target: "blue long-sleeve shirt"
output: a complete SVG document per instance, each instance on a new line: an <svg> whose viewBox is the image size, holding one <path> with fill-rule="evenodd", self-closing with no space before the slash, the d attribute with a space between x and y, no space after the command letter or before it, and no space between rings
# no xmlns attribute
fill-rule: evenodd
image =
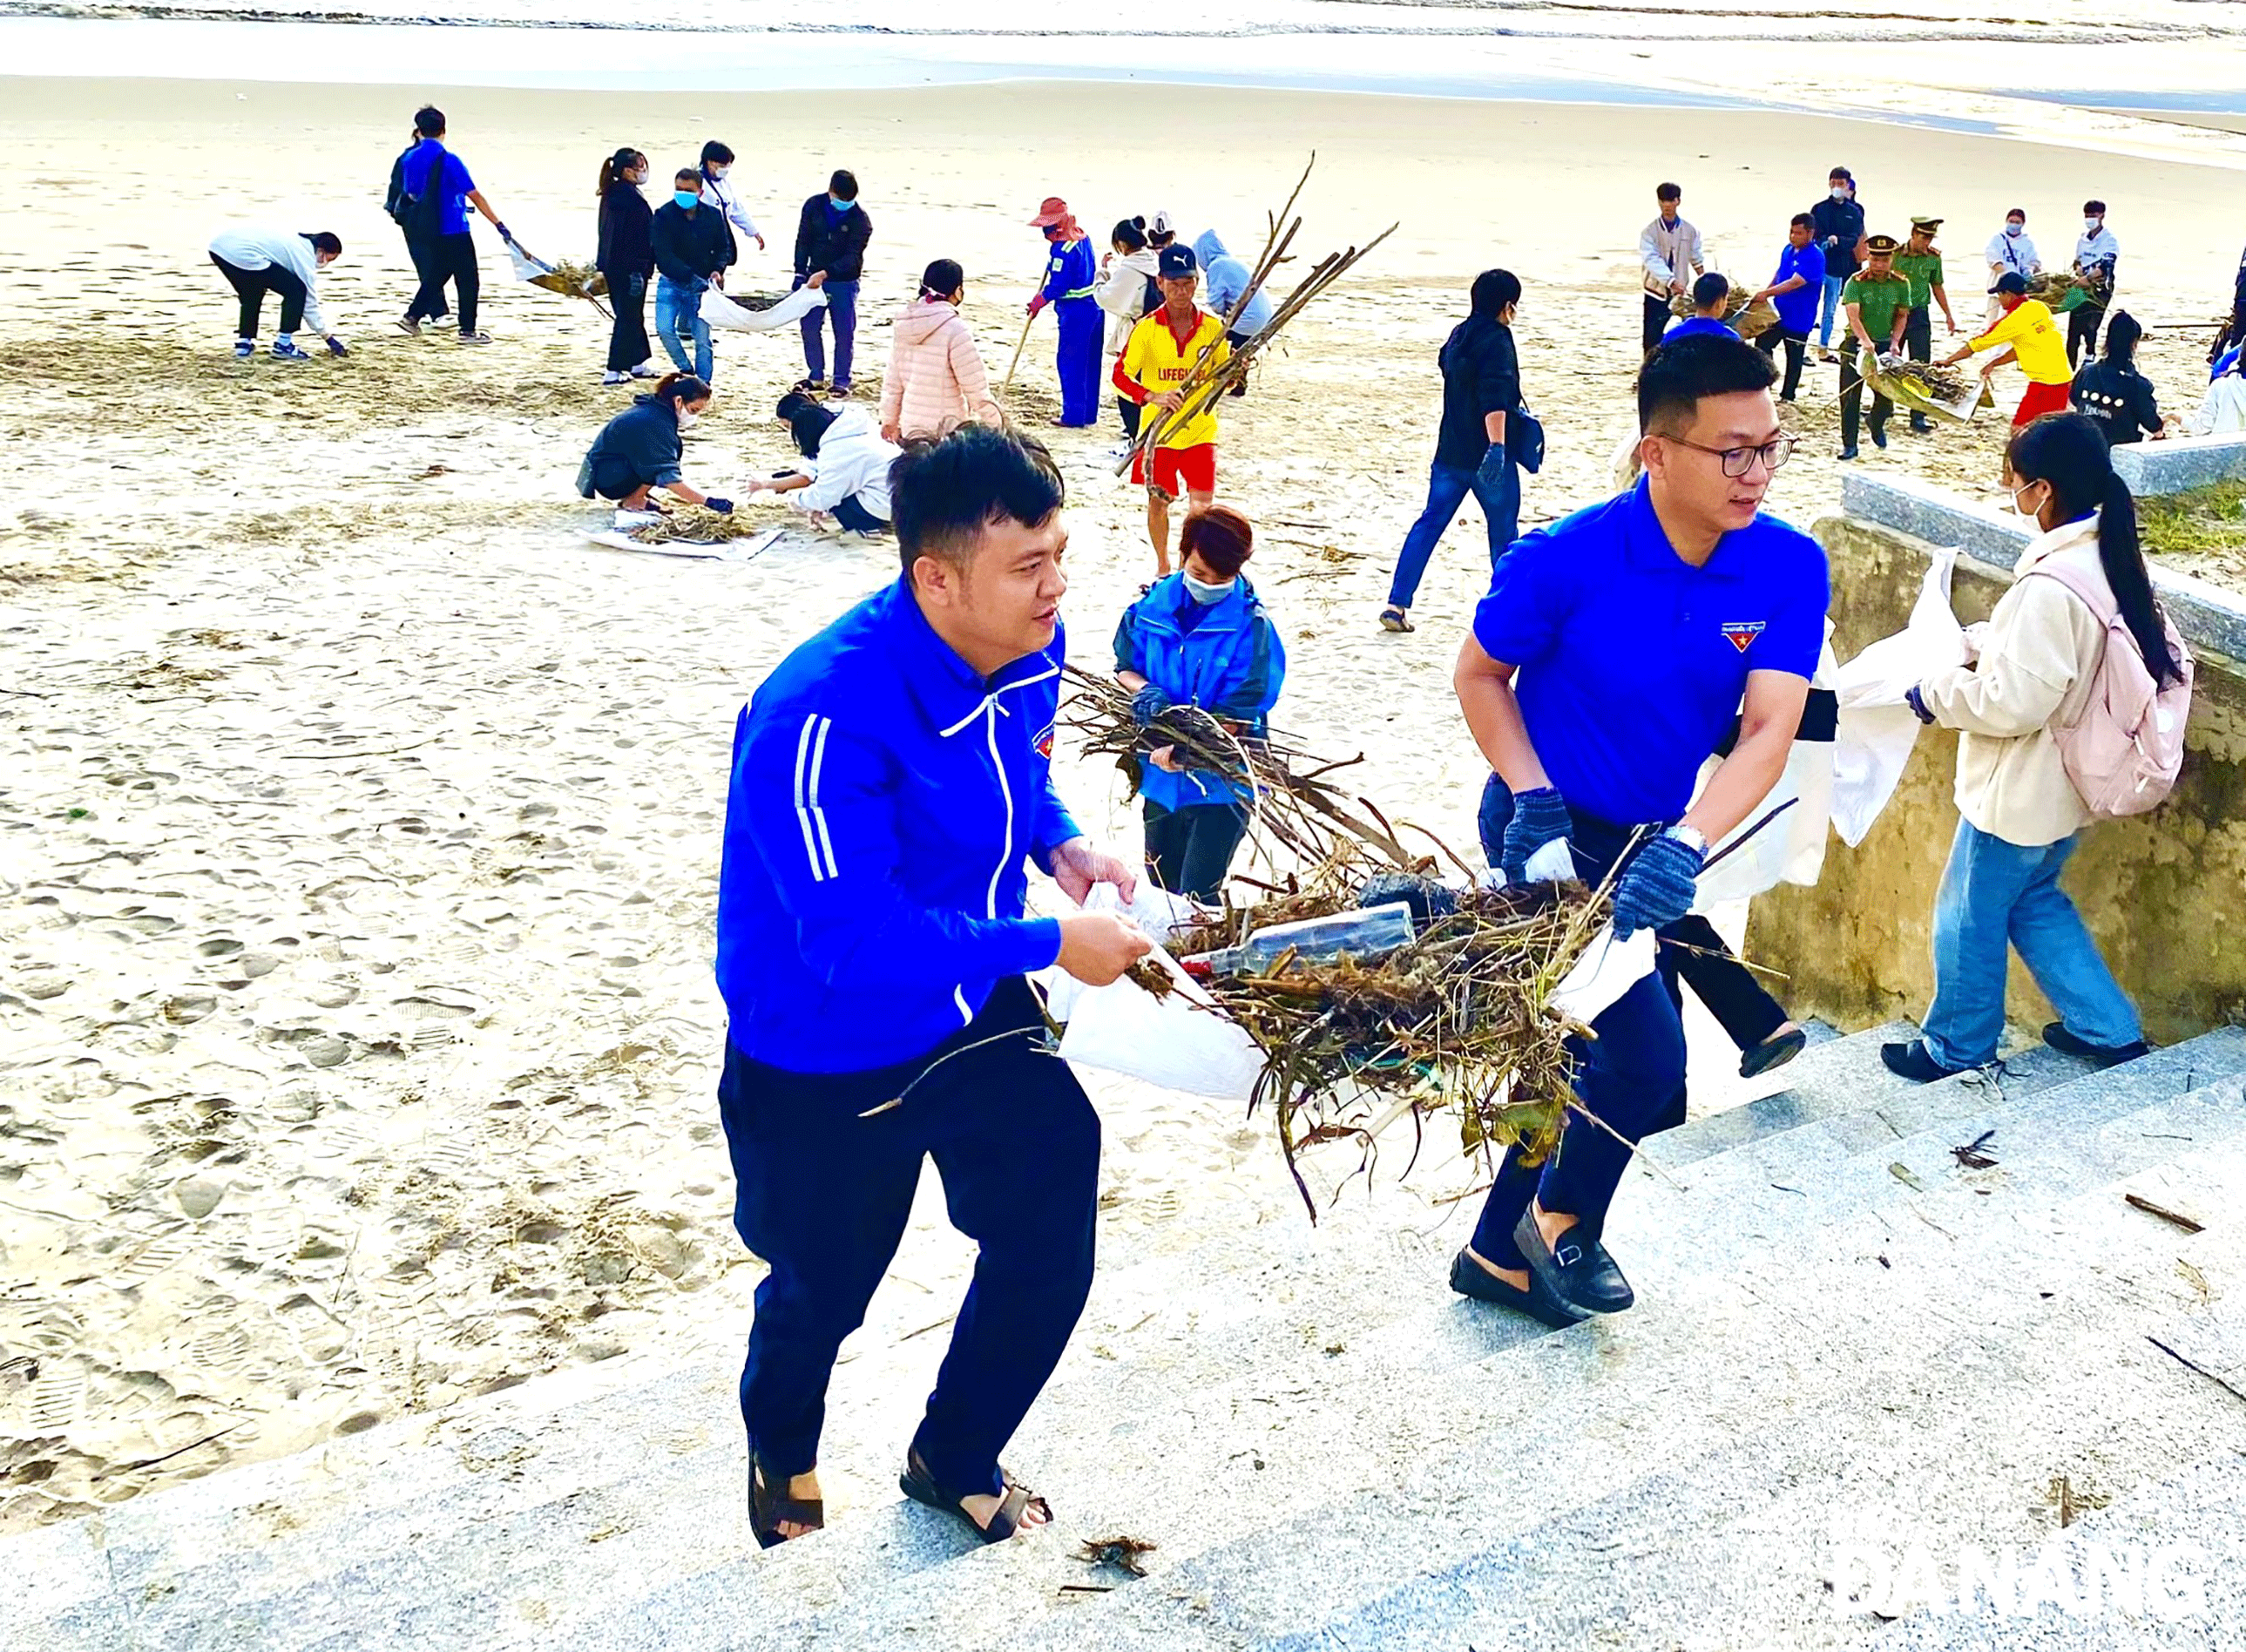
<svg viewBox="0 0 2246 1652"><path fill-rule="evenodd" d="M1049 303L1091 298L1096 283L1096 263L1089 241L1080 238L1074 241L1052 244L1040 296Z"/></svg>
<svg viewBox="0 0 2246 1652"><path fill-rule="evenodd" d="M759 686L737 723L718 901L716 969L733 1045L747 1057L791 1071L860 1071L917 1058L970 1023L1000 980L1052 964L1060 948L1058 921L1024 916L1029 862L1050 870L1050 850L1079 833L1051 785L1050 761L1064 636L983 680L936 635L903 580L871 596L797 649Z"/></svg>
<svg viewBox="0 0 2246 1652"><path fill-rule="evenodd" d="M1118 671L1134 671L1166 691L1175 704L1198 706L1256 738L1268 734L1268 713L1280 694L1287 668L1283 643L1253 588L1244 577L1235 579L1232 590L1214 605L1197 603L1180 573L1159 580L1124 612L1113 642ZM1248 788L1208 771L1171 772L1147 763L1141 776L1141 793L1151 802L1169 809L1246 798Z"/></svg>

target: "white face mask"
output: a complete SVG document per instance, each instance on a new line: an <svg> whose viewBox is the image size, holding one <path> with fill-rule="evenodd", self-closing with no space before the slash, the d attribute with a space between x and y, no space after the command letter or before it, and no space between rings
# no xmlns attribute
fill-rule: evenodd
<svg viewBox="0 0 2246 1652"><path fill-rule="evenodd" d="M698 419L700 414L688 410L682 406L678 412L678 419L681 429L684 429L692 426Z"/></svg>
<svg viewBox="0 0 2246 1652"><path fill-rule="evenodd" d="M2024 234L2024 224L2007 221L2004 233L2009 237L2017 238Z"/></svg>
<svg viewBox="0 0 2246 1652"><path fill-rule="evenodd" d="M2035 520L2039 514L2040 506L2034 511L2031 511L2021 503L2021 496L2041 483L2032 481L2016 490L2011 490L2007 507L2013 513Z"/></svg>
<svg viewBox="0 0 2246 1652"><path fill-rule="evenodd" d="M711 164L708 169L709 176L713 180L723 180L730 172L730 166Z"/></svg>
<svg viewBox="0 0 2246 1652"><path fill-rule="evenodd" d="M1830 198L1835 201L1845 201L1848 197L1848 188L1843 185L1835 185L1830 188Z"/></svg>
<svg viewBox="0 0 2246 1652"><path fill-rule="evenodd" d="M1212 606L1222 601L1233 591L1235 581L1230 579L1217 584L1208 584L1181 570L1183 579L1189 595L1195 602L1203 606Z"/></svg>
<svg viewBox="0 0 2246 1652"><path fill-rule="evenodd" d="M2100 230L2103 219L2093 216L2086 216L2084 222L2086 233L2093 235Z"/></svg>

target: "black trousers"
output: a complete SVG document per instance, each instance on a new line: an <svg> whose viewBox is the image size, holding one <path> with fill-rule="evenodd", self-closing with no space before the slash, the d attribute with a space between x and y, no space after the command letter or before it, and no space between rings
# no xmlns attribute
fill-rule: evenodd
<svg viewBox="0 0 2246 1652"><path fill-rule="evenodd" d="M650 280L643 272L606 272L609 301L614 318L606 365L610 371L626 371L650 360L651 347L644 319Z"/></svg>
<svg viewBox="0 0 2246 1652"><path fill-rule="evenodd" d="M464 333L475 331L480 281L472 235L466 232L441 235L423 242L412 258L422 282L406 314L409 320L425 320L444 314L447 307L443 289L448 281L453 285L459 329Z"/></svg>
<svg viewBox="0 0 2246 1652"><path fill-rule="evenodd" d="M2099 336L2107 312L2104 306L2086 303L2069 312L2067 342L2069 366L2076 365L2084 352L2093 356L2097 353Z"/></svg>
<svg viewBox="0 0 2246 1652"><path fill-rule="evenodd" d="M859 1324L904 1234L924 1158L935 1159L952 1225L979 1245L974 1273L915 1444L939 1485L963 1494L1002 1492L997 1458L1054 1370L1087 1297L1093 1269L1099 1120L1066 1064L1044 1050L1042 1010L1025 979L1002 982L973 1022L924 1058L891 1067L844 1074L800 1074L752 1061L728 1045L718 1098L737 1184L736 1230L771 1271L758 1288L739 1397L749 1442L772 1475L797 1475L815 1467L827 1387L840 1344Z"/></svg>
<svg viewBox="0 0 2246 1652"><path fill-rule="evenodd" d="M443 282L432 275L432 243L408 235L405 238L409 257L414 268L418 282L425 286L436 278L439 290ZM439 301L439 308L425 319L440 318L450 315L450 308L442 298L440 290Z"/></svg>
<svg viewBox="0 0 2246 1652"><path fill-rule="evenodd" d="M605 455L596 459L589 459L589 483L596 494L609 500L621 501L651 483L652 479L643 476L628 460L611 455Z"/></svg>
<svg viewBox="0 0 2246 1652"><path fill-rule="evenodd" d="M1144 411L1143 405L1119 393L1115 400L1126 439L1135 440L1138 436Z"/></svg>
<svg viewBox="0 0 2246 1652"><path fill-rule="evenodd" d="M1782 343L1786 352L1786 365L1780 399L1790 402L1795 399L1803 371L1807 334L1787 331L1781 327L1771 327L1764 330L1755 340L1756 347L1767 356L1774 356Z"/></svg>
<svg viewBox="0 0 2246 1652"><path fill-rule="evenodd" d="M1909 359L1919 362L1930 362L1932 339L1930 306L1916 306L1907 315L1903 341L1905 353ZM1923 430L1929 428L1930 422L1924 414L1913 411L1910 421L1913 429Z"/></svg>
<svg viewBox="0 0 2246 1652"><path fill-rule="evenodd" d="M212 253L212 262L233 288L239 300L237 337L255 338L258 332L263 299L268 291L279 295L281 304L278 331L283 336L292 334L301 323L309 295L303 281L286 268L273 265L259 270L246 270Z"/></svg>
<svg viewBox="0 0 2246 1652"><path fill-rule="evenodd" d="M1217 900L1231 860L1245 834L1248 813L1239 803L1192 805L1172 810L1148 800L1145 806L1145 859L1147 868L1160 887L1213 905Z"/></svg>
<svg viewBox="0 0 2246 1652"><path fill-rule="evenodd" d="M1836 348L1840 357L1840 390L1841 419L1843 448L1851 449L1857 447L1864 384L1858 365L1859 347L1853 335ZM1875 433L1883 432L1895 407L1890 398L1874 391L1869 422Z"/></svg>
<svg viewBox="0 0 2246 1652"><path fill-rule="evenodd" d="M1655 296L1650 292L1644 294L1644 311L1642 337L1642 348L1649 352L1659 345L1664 333L1673 319L1667 297Z"/></svg>
<svg viewBox="0 0 2246 1652"><path fill-rule="evenodd" d="M1659 931L1660 945L1657 967L1672 999L1682 1012L1682 988L1690 986L1739 1049L1744 1053L1767 1040L1788 1019L1785 1008L1762 987L1756 976L1738 960L1707 919L1695 913Z"/></svg>

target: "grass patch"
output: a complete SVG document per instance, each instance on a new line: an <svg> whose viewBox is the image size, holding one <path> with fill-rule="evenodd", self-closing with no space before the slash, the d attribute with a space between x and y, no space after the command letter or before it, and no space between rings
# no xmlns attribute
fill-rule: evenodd
<svg viewBox="0 0 2246 1652"><path fill-rule="evenodd" d="M2142 497L2137 500L2141 540L2150 554L2181 559L2237 553L2246 549L2246 480L2230 479L2174 494Z"/></svg>

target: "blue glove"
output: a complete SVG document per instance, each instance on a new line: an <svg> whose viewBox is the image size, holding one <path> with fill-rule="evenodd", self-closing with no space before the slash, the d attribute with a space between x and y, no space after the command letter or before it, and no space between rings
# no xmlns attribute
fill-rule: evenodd
<svg viewBox="0 0 2246 1652"><path fill-rule="evenodd" d="M503 241L511 240L511 236L506 225L495 220L493 221L495 231L502 237Z"/></svg>
<svg viewBox="0 0 2246 1652"><path fill-rule="evenodd" d="M1501 486L1507 481L1509 466L1508 452L1503 443L1498 442L1489 445L1475 472L1477 481L1482 487L1492 488Z"/></svg>
<svg viewBox="0 0 2246 1652"><path fill-rule="evenodd" d="M730 514L735 506L731 500L705 495L704 503L707 508L722 514Z"/></svg>
<svg viewBox="0 0 2246 1652"><path fill-rule="evenodd" d="M328 336L325 341L326 346L331 356L338 357L347 357L350 353L349 350L339 338L334 336Z"/></svg>
<svg viewBox="0 0 2246 1652"><path fill-rule="evenodd" d="M1906 704L1923 724L1932 725L1936 720L1933 712L1928 708L1923 698L1922 685L1913 684L1906 692Z"/></svg>
<svg viewBox="0 0 2246 1652"><path fill-rule="evenodd" d="M1616 938L1624 938L1639 929L1656 929L1681 919L1690 912L1696 894L1698 876L1705 861L1702 852L1680 837L1667 833L1647 844L1630 861L1616 883L1612 901L1612 923Z"/></svg>
<svg viewBox="0 0 2246 1652"><path fill-rule="evenodd" d="M1176 704L1164 689L1150 681L1142 686L1133 696L1131 704L1131 713L1135 722L1141 727L1146 727Z"/></svg>
<svg viewBox="0 0 2246 1652"><path fill-rule="evenodd" d="M1508 884L1526 882L1526 864L1536 852L1553 841L1568 840L1572 831L1572 819L1562 793L1548 785L1514 794L1513 815L1506 829L1501 853L1501 868Z"/></svg>

